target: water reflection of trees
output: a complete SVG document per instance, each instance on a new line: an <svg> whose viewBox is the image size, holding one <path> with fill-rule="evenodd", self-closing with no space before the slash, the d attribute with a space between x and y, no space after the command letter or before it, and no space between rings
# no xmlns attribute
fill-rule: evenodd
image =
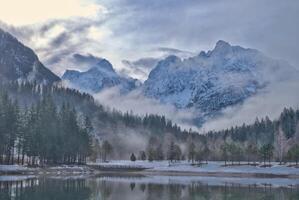
<svg viewBox="0 0 299 200"><path fill-rule="evenodd" d="M189 184L179 184L175 183L163 184L142 182L142 179L115 180L113 178L105 180L101 179L93 179L83 180L79 179L75 180L48 179L36 179L21 181L0 182L0 200L80 200L109 200L120 199L124 200L139 199L154 200L158 199L169 200L177 200L182 199L195 200L199 199L204 200L217 199L230 200L269 199L273 200L284 199L298 199L299 195L299 187L295 186L287 188L273 188L271 185L267 184L261 186L253 185L245 186L238 184L234 184L228 183L220 186L216 186L205 184L198 182L193 182Z"/></svg>
<svg viewBox="0 0 299 200"><path fill-rule="evenodd" d="M242 200L261 199L265 200L270 199L268 200L293 199L298 199L299 195L299 187L295 186L287 188L274 188L270 185L259 186L255 185L251 185L245 186L238 184L226 184L222 186L211 186L198 183L193 183L188 188L189 198L187 199L193 200L197 199L208 200L212 199L235 200Z"/></svg>
<svg viewBox="0 0 299 200"><path fill-rule="evenodd" d="M161 197L163 197L163 193L165 190L165 185L162 185L149 183L148 185L147 183L147 200L163 199L165 199Z"/></svg>
<svg viewBox="0 0 299 200"><path fill-rule="evenodd" d="M85 180L69 180L47 179L31 179L33 180L0 182L0 199L3 200L47 200L85 200L89 199L90 193L91 193L90 188L87 187Z"/></svg>
<svg viewBox="0 0 299 200"><path fill-rule="evenodd" d="M117 197L121 196L123 200L139 199L154 200L158 199L169 200L179 200L183 199L194 200L210 200L214 199L225 200L240 200L263 199L267 200L289 199L298 199L299 193L299 187L281 188L274 188L270 185L259 186L255 185L244 186L239 184L227 184L220 186L209 185L196 182L189 184L165 184L137 182L132 182L132 180L127 180L129 181L119 183L111 181L105 181L105 187L100 186L99 189L102 199L117 199ZM113 191L108 195L104 195L106 190Z"/></svg>

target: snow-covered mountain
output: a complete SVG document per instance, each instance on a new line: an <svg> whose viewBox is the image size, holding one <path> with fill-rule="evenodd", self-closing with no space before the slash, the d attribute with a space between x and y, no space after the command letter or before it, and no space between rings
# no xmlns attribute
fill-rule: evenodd
<svg viewBox="0 0 299 200"><path fill-rule="evenodd" d="M160 61L154 69L150 73L142 88L143 93L148 97L157 99L166 104L172 104L179 108L194 108L200 111L205 115L210 116L218 112L222 109L228 106L235 105L242 102L247 98L257 93L260 89L265 87L272 82L277 81L282 81L289 78L298 72L287 63L282 61L272 59L264 55L260 52L256 50L243 48L239 46L231 46L229 43L219 40L213 50L206 52L202 51L199 55L185 59L182 59L176 56L170 56Z"/></svg>
<svg viewBox="0 0 299 200"><path fill-rule="evenodd" d="M24 81L35 82L44 84L56 82L56 81L60 81L60 78L53 73L42 64L39 60L37 56L33 51L33 50L27 47L21 43L14 37L10 34L0 29L0 80L5 81L17 81L15 80Z"/></svg>
<svg viewBox="0 0 299 200"><path fill-rule="evenodd" d="M75 70L66 70L62 77L62 79L70 82L73 87L83 90L93 92L99 92L104 89L112 87L117 86L119 87L121 92L125 93L135 89L138 83L136 79L129 78L123 77L116 73L112 66L110 62L105 59L101 59L96 65L92 67L88 70L84 72L80 72Z"/></svg>

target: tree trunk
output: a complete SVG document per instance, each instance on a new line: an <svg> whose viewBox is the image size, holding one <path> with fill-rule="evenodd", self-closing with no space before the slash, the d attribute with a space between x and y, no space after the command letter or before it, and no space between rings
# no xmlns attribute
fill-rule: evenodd
<svg viewBox="0 0 299 200"><path fill-rule="evenodd" d="M265 164L266 160L264 156L263 161L265 166Z"/></svg>
<svg viewBox="0 0 299 200"><path fill-rule="evenodd" d="M23 151L22 154L22 162L21 160L22 164L23 166L24 164L24 159L25 155Z"/></svg>
<svg viewBox="0 0 299 200"><path fill-rule="evenodd" d="M17 161L17 163L20 164L20 154L18 150Z"/></svg>
<svg viewBox="0 0 299 200"><path fill-rule="evenodd" d="M11 155L11 164L14 165L14 152L12 152Z"/></svg>

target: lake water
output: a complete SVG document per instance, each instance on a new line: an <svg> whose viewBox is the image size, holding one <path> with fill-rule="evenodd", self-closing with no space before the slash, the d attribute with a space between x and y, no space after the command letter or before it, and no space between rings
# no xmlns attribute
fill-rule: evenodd
<svg viewBox="0 0 299 200"><path fill-rule="evenodd" d="M109 175L90 178L77 177L67 178L58 177L44 178L34 178L23 180L17 180L20 178L12 177L0 178L0 200L111 200L138 200L142 199L149 200L221 200L260 200L277 200L290 199L295 200L299 200L299 184L298 180L281 179L250 179L230 178L171 176L139 176Z"/></svg>

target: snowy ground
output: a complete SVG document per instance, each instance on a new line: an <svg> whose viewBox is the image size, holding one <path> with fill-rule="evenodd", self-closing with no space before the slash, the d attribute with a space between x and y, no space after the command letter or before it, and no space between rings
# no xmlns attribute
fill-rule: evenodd
<svg viewBox="0 0 299 200"><path fill-rule="evenodd" d="M224 167L224 162L211 162L198 166L193 166L189 163L185 161L174 163L170 163L167 161L154 162L142 161L138 161L134 162L126 160L120 160L116 161L111 161L107 163L96 163L96 165L102 165L108 167L123 166L147 168L142 176L130 176L130 173L126 176L110 176L102 173L98 178L110 181L125 182L148 183L171 184L187 184L196 183L212 185L252 185L261 186L282 187L290 187L299 185L299 168L283 166L273 162L271 167L263 168L265 167L243 165L239 166L230 166ZM38 174L49 175L54 178L62 179L77 178L85 178L92 177L92 174L90 174L87 166L61 166L57 167L52 167L45 169L36 169ZM12 173L30 171L30 169L25 167L15 165L11 166L5 165L0 165L0 172ZM5 181L9 181L29 179L34 177L29 174L25 176L10 176L4 175L0 176L0 182ZM254 176L257 174L282 175L288 175L286 176L276 176L275 178L264 177ZM239 174L251 174L252 176L244 176ZM219 177L209 173L221 174ZM233 176L234 172L235 173L240 175ZM70 171L72 173L65 173Z"/></svg>
<svg viewBox="0 0 299 200"><path fill-rule="evenodd" d="M205 173L203 172L210 173L235 173L258 174L266 174L289 175L299 175L299 168L292 167L288 167L284 165L280 165L276 162L272 162L272 167L268 167L252 166L245 165L237 166L239 165L223 167L224 162L210 162L201 166L193 166L189 163L185 161L170 164L168 161L156 161L152 162L144 161L136 161L134 162L126 160L121 160L117 161L111 161L108 163L96 163L108 167L109 165L114 166L134 166L139 167L150 168L146 171L177 172L196 172Z"/></svg>
<svg viewBox="0 0 299 200"><path fill-rule="evenodd" d="M0 165L0 173L3 172L3 173L16 172L20 172L27 171L28 169L27 167L16 165Z"/></svg>
<svg viewBox="0 0 299 200"><path fill-rule="evenodd" d="M0 165L0 175L2 174L1 178L4 175L30 175L34 174L39 175L50 175L54 174L55 175L60 175L79 174L88 174L92 173L92 170L87 166L71 166L63 165L55 167L39 168L30 168L25 166L13 165Z"/></svg>
<svg viewBox="0 0 299 200"><path fill-rule="evenodd" d="M126 160L117 160L106 163L96 163L96 165L104 166L107 168L111 167L111 168L119 166L128 167L134 167L147 168L146 172L171 172L175 173L180 172L203 173L207 173L230 174L234 173L247 174L256 174L287 175L299 177L299 168L292 167L288 167L285 165L280 165L277 163L273 162L271 167L250 166L246 165L237 165L224 167L224 162L210 162L207 164L203 164L200 166L192 165L186 161L183 161L174 163L170 163L167 161L156 161L152 162L144 161L136 161L134 162ZM0 174L9 174L26 172L32 172L36 170L37 173L48 173L50 174L55 173L59 174L70 173L78 174L89 173L93 172L86 166L68 166L50 167L45 169L39 168L33 169L21 166L15 165L0 165Z"/></svg>

